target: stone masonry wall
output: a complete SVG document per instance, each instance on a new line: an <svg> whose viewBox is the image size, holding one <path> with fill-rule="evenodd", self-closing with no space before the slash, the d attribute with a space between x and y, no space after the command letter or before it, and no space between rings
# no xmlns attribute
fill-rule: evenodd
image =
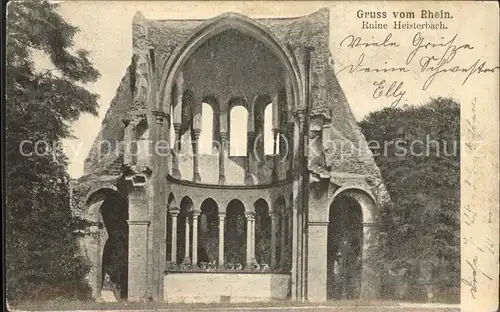
<svg viewBox="0 0 500 312"><path fill-rule="evenodd" d="M85 161L84 168L84 175L93 174L103 174L106 169L110 169L115 173L119 173L121 168L121 163L120 158L123 154L123 146L118 143L123 142L124 129L124 125L122 121L125 118L132 103L131 70L131 66L129 66L117 89L115 97L111 101L110 106L102 122L100 130ZM109 142L109 144L101 142Z"/></svg>

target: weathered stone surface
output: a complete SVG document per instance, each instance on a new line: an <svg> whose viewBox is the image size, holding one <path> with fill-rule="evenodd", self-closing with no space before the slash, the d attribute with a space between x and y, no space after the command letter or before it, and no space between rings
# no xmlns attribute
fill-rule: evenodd
<svg viewBox="0 0 500 312"><path fill-rule="evenodd" d="M123 154L123 146L124 126L123 122L132 106L132 93L131 66L129 66L117 89L116 94L110 104L110 106L102 122L100 130L85 161L84 168L84 175L95 174L105 174L105 170L109 170L113 173L121 174L121 169L120 158Z"/></svg>
<svg viewBox="0 0 500 312"><path fill-rule="evenodd" d="M292 224L286 250L290 251L292 298L307 297L314 302L326 300L327 246L329 210L335 195L351 196L358 202L363 212L363 223L372 223L379 206L389 199L381 176L334 73L329 46L329 10L323 9L310 15L296 18L251 19L234 13L229 13L207 20L147 20L139 12L133 19L133 54L131 62L103 121L101 129L85 162L85 175L74 184L74 205L86 213L90 194L105 187L120 192L128 199L129 219L129 299L138 301L148 296L158 300L177 297L167 291L177 281L180 292L192 292L190 283L184 288L188 275L163 276L166 252L165 248L167 208L181 208L180 201L185 197L191 200L190 212L199 210L203 201L212 195L220 211L224 211L232 199L242 200L246 213L252 213L254 203L260 198L269 203L272 211L275 199L282 197ZM174 155L167 146L168 153L162 156L132 155L132 147L124 149L124 143L140 140L142 144L150 144L169 137L169 131L178 130L178 137L189 143L181 145L181 152L195 151L192 141L200 134L201 102L206 100L211 106L215 117L213 139L227 138L231 130L228 122L232 105L244 105L251 116L249 120L248 137L255 138L263 132L264 108L269 102L279 103L281 116L274 121L273 128L282 130L290 142L289 150L292 154L273 169L275 157L269 157L263 162L257 162L255 154L249 157L185 156L177 158L176 168L180 174L175 180L168 177ZM372 297L377 295L377 283L367 263L361 284L364 296ZM375 225L365 234L364 250L376 243L377 231ZM281 291L280 298L288 291L288 279L275 285ZM232 29L210 33L219 23ZM226 296L226 289L213 288L215 296ZM174 127L170 129L171 106L176 114ZM267 297L269 291L263 288L259 298ZM260 278L249 278L248 283L253 283ZM202 177L191 183L197 173ZM258 153L262 152L264 146L257 146ZM137 193L138 187L144 187L143 192ZM369 258L366 250L362 258ZM285 146L280 140L280 149Z"/></svg>
<svg viewBox="0 0 500 312"><path fill-rule="evenodd" d="M257 302L286 299L289 290L290 276L286 274L255 274L233 273L226 274L222 273L207 273L203 274L189 273L168 273L164 279L164 288L167 290L165 294L165 300L172 303L211 302L219 302L226 297L229 302Z"/></svg>

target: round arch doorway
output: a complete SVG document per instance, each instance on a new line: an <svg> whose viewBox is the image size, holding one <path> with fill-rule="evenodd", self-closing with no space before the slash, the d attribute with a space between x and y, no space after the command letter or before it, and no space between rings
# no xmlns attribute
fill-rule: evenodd
<svg viewBox="0 0 500 312"><path fill-rule="evenodd" d="M362 262L363 226L363 221L362 208L358 201L354 198L346 195L339 195L332 203L330 207L328 231L327 254L327 299L331 300L350 299L355 299L359 298L361 289Z"/></svg>
<svg viewBox="0 0 500 312"><path fill-rule="evenodd" d="M117 285L119 288L121 299L127 299L128 279L128 226L127 222L128 218L128 211L127 202L120 194L112 193L106 198L101 207L101 211L103 222L108 234L108 238L104 246L102 258L103 282L104 284L105 275L109 275L110 281Z"/></svg>

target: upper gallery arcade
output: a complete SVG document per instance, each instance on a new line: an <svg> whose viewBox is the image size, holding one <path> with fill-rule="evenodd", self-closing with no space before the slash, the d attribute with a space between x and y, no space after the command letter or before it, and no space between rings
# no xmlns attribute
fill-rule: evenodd
<svg viewBox="0 0 500 312"><path fill-rule="evenodd" d="M92 264L89 280L95 297L99 297L105 274L121 287L123 297L129 300L198 301L239 301L283 299L321 301L331 298L377 297L377 275L369 261L371 246L378 241L377 225L374 220L379 206L388 199L377 168L334 74L329 47L329 10L323 9L303 17L254 19L235 13L228 13L206 20L148 20L139 12L133 19L133 51L132 60L112 102L85 164L85 175L73 184L74 211L93 223L89 231L95 234L81 239L82 251Z"/></svg>

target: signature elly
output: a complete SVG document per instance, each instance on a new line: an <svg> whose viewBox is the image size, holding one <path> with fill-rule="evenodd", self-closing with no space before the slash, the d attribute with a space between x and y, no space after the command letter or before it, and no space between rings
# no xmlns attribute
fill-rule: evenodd
<svg viewBox="0 0 500 312"><path fill-rule="evenodd" d="M396 81L392 82L389 86L385 79L373 82L375 89L373 93L373 98L377 99L383 96L390 98L395 98L395 100L391 103L391 107L396 107L402 100L406 93L406 90L403 89L404 82L400 81L400 82Z"/></svg>

